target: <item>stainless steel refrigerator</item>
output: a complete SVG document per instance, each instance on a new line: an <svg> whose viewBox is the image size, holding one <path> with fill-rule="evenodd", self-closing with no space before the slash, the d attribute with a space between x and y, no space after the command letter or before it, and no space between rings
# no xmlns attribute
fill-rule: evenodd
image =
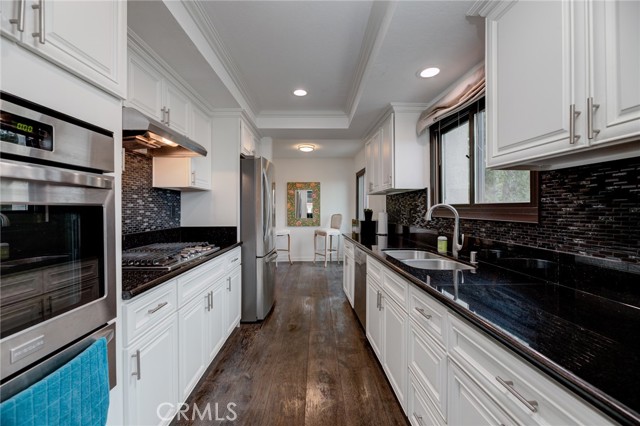
<svg viewBox="0 0 640 426"><path fill-rule="evenodd" d="M267 316L274 304L275 272L275 261L277 256L274 231L275 217L274 197L275 193L275 184L273 180L274 170L273 164L263 157L241 159L241 170L242 174L241 189L241 228L242 250L242 322L253 322L262 320Z"/></svg>

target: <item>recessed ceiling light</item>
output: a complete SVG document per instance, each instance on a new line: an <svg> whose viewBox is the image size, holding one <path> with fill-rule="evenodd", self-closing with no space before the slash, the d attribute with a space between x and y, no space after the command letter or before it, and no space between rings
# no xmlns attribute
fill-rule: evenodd
<svg viewBox="0 0 640 426"><path fill-rule="evenodd" d="M422 78L428 78L433 77L438 74L440 73L440 69L435 67L430 67L420 71L419 76Z"/></svg>
<svg viewBox="0 0 640 426"><path fill-rule="evenodd" d="M298 150L302 151L303 152L311 152L315 150L315 146L311 144L302 144L297 146Z"/></svg>
<svg viewBox="0 0 640 426"><path fill-rule="evenodd" d="M293 91L293 94L300 97L305 96L307 95L307 91L303 89L297 89Z"/></svg>

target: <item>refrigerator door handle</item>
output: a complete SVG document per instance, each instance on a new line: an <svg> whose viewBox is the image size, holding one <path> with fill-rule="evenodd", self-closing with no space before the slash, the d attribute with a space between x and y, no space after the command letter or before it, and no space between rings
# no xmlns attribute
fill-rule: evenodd
<svg viewBox="0 0 640 426"><path fill-rule="evenodd" d="M271 254L265 257L265 262L270 262L274 260L277 256L277 251L273 251Z"/></svg>

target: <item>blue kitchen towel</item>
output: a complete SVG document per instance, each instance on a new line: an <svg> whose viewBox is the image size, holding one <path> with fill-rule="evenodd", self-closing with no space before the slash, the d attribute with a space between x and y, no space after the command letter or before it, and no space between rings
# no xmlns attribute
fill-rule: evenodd
<svg viewBox="0 0 640 426"><path fill-rule="evenodd" d="M0 404L0 426L51 426L56 425L105 426L109 404L109 379L107 353L107 342L105 338L100 338L75 358L48 376L6 401Z"/></svg>

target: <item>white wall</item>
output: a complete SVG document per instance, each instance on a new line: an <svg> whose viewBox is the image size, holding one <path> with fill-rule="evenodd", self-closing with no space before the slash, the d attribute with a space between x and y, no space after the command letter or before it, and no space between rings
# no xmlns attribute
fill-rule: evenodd
<svg viewBox="0 0 640 426"><path fill-rule="evenodd" d="M320 207L321 223L320 227L328 227L331 215L337 213L342 214L343 218L341 229L342 233L351 232L351 219L355 217L355 182L354 159L349 158L341 159L303 159L275 158L273 162L275 166L276 198L276 229L289 229L291 233L291 257L293 261L306 261L313 260L313 242L314 232L318 227L288 227L286 223L286 194L287 182L320 182L321 192L321 202ZM286 247L286 241L280 236L277 247Z"/></svg>

